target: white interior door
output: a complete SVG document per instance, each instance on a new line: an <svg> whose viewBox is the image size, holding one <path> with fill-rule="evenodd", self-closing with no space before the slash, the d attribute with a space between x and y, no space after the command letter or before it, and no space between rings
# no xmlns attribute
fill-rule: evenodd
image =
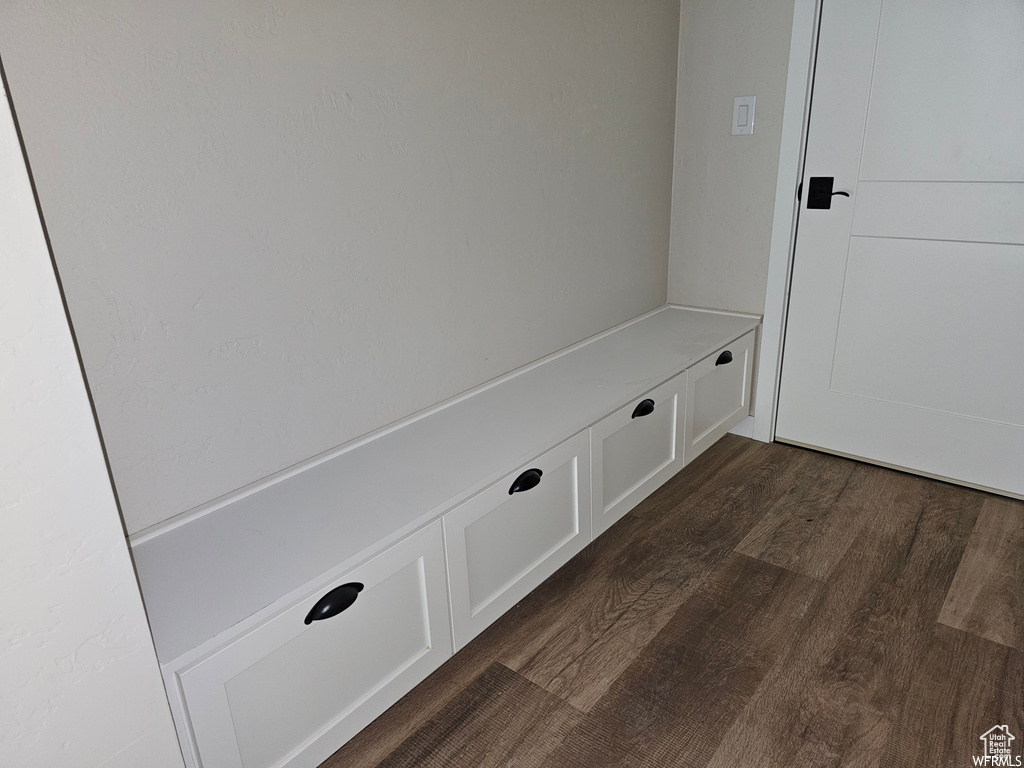
<svg viewBox="0 0 1024 768"><path fill-rule="evenodd" d="M824 0L778 409L777 438L1024 497L1024 3L1017 0ZM808 209L810 177L835 177L835 189L851 195L831 197L831 209Z"/></svg>

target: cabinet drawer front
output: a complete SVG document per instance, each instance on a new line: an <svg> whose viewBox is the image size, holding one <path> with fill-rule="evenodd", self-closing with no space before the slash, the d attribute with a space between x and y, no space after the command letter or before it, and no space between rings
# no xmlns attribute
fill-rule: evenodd
<svg viewBox="0 0 1024 768"><path fill-rule="evenodd" d="M690 461L719 439L749 413L755 332L751 332L705 358L689 370L686 405L686 462Z"/></svg>
<svg viewBox="0 0 1024 768"><path fill-rule="evenodd" d="M683 417L686 377L684 372L595 425L591 430L594 491L593 502L593 533L596 537L682 468L684 462Z"/></svg>
<svg viewBox="0 0 1024 768"><path fill-rule="evenodd" d="M451 655L440 520L394 546L308 598L178 675L202 768L275 768L279 766L316 766ZM340 614L304 625L307 613L323 594L342 584L355 582L364 585L354 602Z"/></svg>
<svg viewBox="0 0 1024 768"><path fill-rule="evenodd" d="M528 464L448 513L443 517L456 648L460 648L583 548L591 539L591 511L589 437L585 431ZM530 469L539 469L543 473L539 485L510 495L510 488L518 476Z"/></svg>

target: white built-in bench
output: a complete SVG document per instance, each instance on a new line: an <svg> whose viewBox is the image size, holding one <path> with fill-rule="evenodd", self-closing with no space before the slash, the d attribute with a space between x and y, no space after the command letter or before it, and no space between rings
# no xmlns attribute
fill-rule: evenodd
<svg viewBox="0 0 1024 768"><path fill-rule="evenodd" d="M430 410L260 483L223 501L133 538L132 549L185 756L195 768L316 766L604 530L748 414L757 317L667 306L546 358Z"/></svg>

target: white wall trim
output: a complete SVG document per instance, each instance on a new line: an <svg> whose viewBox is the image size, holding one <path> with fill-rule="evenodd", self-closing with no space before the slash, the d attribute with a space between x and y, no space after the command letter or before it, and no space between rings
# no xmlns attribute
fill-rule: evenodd
<svg viewBox="0 0 1024 768"><path fill-rule="evenodd" d="M101 441L36 201L20 133L0 68L0 287L0 435L0 569L3 578L0 659L3 719L0 728L0 765L47 767L146 765L152 768L183 768L146 618L103 453Z"/></svg>
<svg viewBox="0 0 1024 768"><path fill-rule="evenodd" d="M747 416L733 428L728 433L745 437L752 437L753 425L754 420L752 416Z"/></svg>
<svg viewBox="0 0 1024 768"><path fill-rule="evenodd" d="M672 263L675 250L676 231L675 222L675 204L677 185L677 178L679 174L679 142L678 133L680 121L679 110L682 103L681 92L683 80L681 73L683 28L684 20L683 16L684 8L680 1L678 24L678 39L676 49L676 68L675 101L673 112L673 150L670 201L670 219L668 249L668 255L665 274L666 284L666 301L670 306L671 282Z"/></svg>
<svg viewBox="0 0 1024 768"><path fill-rule="evenodd" d="M802 173L817 34L820 0L795 0L775 201L757 376L753 421L751 437L768 443L774 439L776 410L792 257L795 241L798 207L795 192Z"/></svg>
<svg viewBox="0 0 1024 768"><path fill-rule="evenodd" d="M708 313L761 320L762 316L758 314L721 309L711 308L670 302L665 307L703 312Z"/></svg>

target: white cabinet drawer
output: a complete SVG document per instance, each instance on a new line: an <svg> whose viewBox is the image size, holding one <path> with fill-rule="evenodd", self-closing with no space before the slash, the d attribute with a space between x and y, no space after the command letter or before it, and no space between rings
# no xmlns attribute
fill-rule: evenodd
<svg viewBox="0 0 1024 768"><path fill-rule="evenodd" d="M451 655L441 524L436 522L391 547L342 578L178 674L198 753L198 765L206 768L315 767ZM349 587L348 596L356 595L355 602L341 613L306 625L303 621L322 595L348 583L363 584L361 592Z"/></svg>
<svg viewBox="0 0 1024 768"><path fill-rule="evenodd" d="M687 376L684 372L598 423L591 430L593 489L593 536L599 535L682 468L684 463L683 415Z"/></svg>
<svg viewBox="0 0 1024 768"><path fill-rule="evenodd" d="M691 461L749 414L755 332L751 331L730 344L708 356L688 370L686 406L686 462Z"/></svg>
<svg viewBox="0 0 1024 768"><path fill-rule="evenodd" d="M591 499L589 435L584 431L523 467L443 516L456 650L463 646L583 548L591 539ZM525 475L524 482L530 485L531 470L541 471L540 482L527 490L511 493L516 479Z"/></svg>

